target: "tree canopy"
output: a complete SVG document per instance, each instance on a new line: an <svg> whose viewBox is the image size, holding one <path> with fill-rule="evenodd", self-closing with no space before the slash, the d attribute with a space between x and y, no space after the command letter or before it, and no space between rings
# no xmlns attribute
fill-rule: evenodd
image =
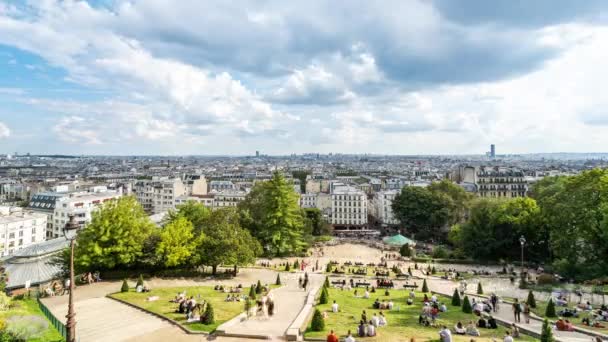
<svg viewBox="0 0 608 342"><path fill-rule="evenodd" d="M77 239L75 263L82 269L112 269L118 267L129 267L135 264L142 255L142 249L145 241L156 228L135 198L129 196L106 202L98 211L93 212L91 223L79 232Z"/></svg>
<svg viewBox="0 0 608 342"><path fill-rule="evenodd" d="M198 258L195 258L195 252L204 237L204 234L195 235L193 225L185 216L179 216L163 227L160 233L160 240L156 249L156 253L166 267L175 267L185 265L195 265Z"/></svg>
<svg viewBox="0 0 608 342"><path fill-rule="evenodd" d="M182 217L186 218L193 226L195 233L200 233L204 226L205 222L209 217L211 213L211 210L200 203L193 201L187 201L187 202L178 206L176 211L169 211L169 220L170 222Z"/></svg>
<svg viewBox="0 0 608 342"><path fill-rule="evenodd" d="M310 230L314 236L328 235L332 235L332 227L323 219L323 215L321 211L317 208L307 208L303 209L305 217L305 223L310 227L306 230Z"/></svg>
<svg viewBox="0 0 608 342"><path fill-rule="evenodd" d="M449 210L450 203L449 198L445 195L430 191L426 188L418 187L406 186L395 197L392 204L392 208L395 215L404 226L407 231L413 234L417 240L438 240L442 239L443 235L442 231L447 225L450 220L451 214Z"/></svg>
<svg viewBox="0 0 608 342"><path fill-rule="evenodd" d="M239 205L242 226L248 229L259 241L268 255L284 255L302 252L307 248L311 233L306 231L304 216L299 206L299 197L291 185L279 172L275 172L269 181L257 183L245 199Z"/></svg>

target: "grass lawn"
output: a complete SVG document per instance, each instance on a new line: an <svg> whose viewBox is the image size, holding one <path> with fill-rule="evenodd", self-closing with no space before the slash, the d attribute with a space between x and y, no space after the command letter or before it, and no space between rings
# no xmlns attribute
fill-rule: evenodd
<svg viewBox="0 0 608 342"><path fill-rule="evenodd" d="M392 290L389 297L384 296L384 291L378 291L372 295L370 299L355 298L352 291L342 291L338 289L329 289L329 304L316 306L319 310L328 312L328 317L325 322L325 330L321 332L311 332L309 322L305 338L325 338L332 329L343 338L349 329L355 335L362 311L366 309L368 321L374 313L381 311L371 308L375 299L384 300L392 299L395 305L392 311L383 310L388 322L388 326L377 328L377 337L357 338L357 341L409 341L410 337L415 337L417 342L438 339L438 332L442 324L452 329L459 320L465 325L472 320L476 323L477 319L476 315L463 313L459 307L452 307L450 298L444 298L449 311L440 315L436 322L437 327L425 327L418 324L418 317L421 312L423 294L417 292L416 302L409 307L406 302L409 291L403 290ZM506 329L500 326L497 330L481 329L482 336L474 339L478 342L482 341L489 342L494 338L501 341L504 336ZM471 336L461 336L453 334L453 341L470 342ZM340 307L340 312L335 314L331 312L331 304L335 299ZM537 341L528 336L524 336L516 341Z"/></svg>
<svg viewBox="0 0 608 342"><path fill-rule="evenodd" d="M221 324L233 318L244 311L245 302L224 302L227 294L216 290L210 286L200 286L198 287L177 287L152 289L152 291L147 293L137 293L133 288L128 292L111 294L112 297L123 300L149 311L156 313L174 320L191 330L196 331L212 332ZM215 324L206 325L198 322L192 323L188 323L185 314L177 313L178 304L169 301L175 298L176 294L185 290L187 297L194 296L198 304L204 300L210 302L214 310ZM145 300L151 296L157 296L161 299L152 302ZM250 289L249 287L244 287L242 294L248 294Z"/></svg>
<svg viewBox="0 0 608 342"><path fill-rule="evenodd" d="M29 339L28 342L59 342L64 340L60 334L42 312L39 307L35 298L25 298L19 300L13 299L10 310L4 312L0 312L0 318L5 319L15 316L40 316L48 322L48 327L39 338Z"/></svg>
<svg viewBox="0 0 608 342"><path fill-rule="evenodd" d="M589 316L589 313L585 312L580 312L578 318L570 317L564 319L567 319L574 325L581 328L592 331L596 331L604 334L608 334L608 322L603 321L599 323L605 327L603 328L597 328L586 326L581 323L582 319ZM541 317L545 317L547 302L538 300L536 300L537 307L531 310L533 313ZM566 307L556 306L554 312L558 313ZM556 320L559 318L550 318L550 320ZM569 308L571 309L574 306L570 304Z"/></svg>

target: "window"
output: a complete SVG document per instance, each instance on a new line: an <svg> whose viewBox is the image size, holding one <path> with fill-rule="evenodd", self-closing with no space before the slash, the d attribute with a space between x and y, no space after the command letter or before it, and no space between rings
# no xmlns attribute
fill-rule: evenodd
<svg viewBox="0 0 608 342"><path fill-rule="evenodd" d="M19 237L23 237L23 230L20 230L19 233Z"/></svg>
<svg viewBox="0 0 608 342"><path fill-rule="evenodd" d="M15 233L13 232L9 234L9 239L14 239L15 237Z"/></svg>

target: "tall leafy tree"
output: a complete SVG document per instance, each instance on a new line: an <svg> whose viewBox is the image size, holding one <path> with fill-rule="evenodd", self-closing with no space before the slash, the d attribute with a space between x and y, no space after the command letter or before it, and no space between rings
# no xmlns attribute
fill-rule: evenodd
<svg viewBox="0 0 608 342"><path fill-rule="evenodd" d="M544 218L551 228L550 235L550 241L554 259L554 266L564 276L583 279L597 278L608 274L608 243L608 169L594 169L574 176L549 180L541 186L537 187L534 195L538 196Z"/></svg>
<svg viewBox="0 0 608 342"><path fill-rule="evenodd" d="M309 230L311 231L314 236L328 235L332 235L332 227L323 219L323 215L321 211L317 208L304 208L305 219L306 225L310 226Z"/></svg>
<svg viewBox="0 0 608 342"><path fill-rule="evenodd" d="M175 267L188 264L193 265L195 262L196 249L204 237L204 234L195 235L193 225L189 220L182 216L178 216L175 220L173 220L163 227L160 233L160 240L157 247L156 253L165 267Z"/></svg>
<svg viewBox="0 0 608 342"><path fill-rule="evenodd" d="M401 191L394 199L392 205L393 212L409 233L414 233L417 240L441 240L445 239L445 233L444 231L451 219L450 206L450 200L448 196L437 192L433 192L426 188L405 186Z"/></svg>
<svg viewBox="0 0 608 342"><path fill-rule="evenodd" d="M219 265L240 265L254 262L257 255L261 254L261 247L258 241L245 229L240 226L238 214L234 208L222 208L212 212L210 217L205 221L204 230L205 237L202 241L198 249L201 262L212 267L213 273L215 274Z"/></svg>
<svg viewBox="0 0 608 342"><path fill-rule="evenodd" d="M451 225L461 222L467 215L473 196L465 191L462 187L446 179L438 182L434 182L427 188L431 192L440 195L444 195L448 198L446 202L449 212L449 217L448 224Z"/></svg>
<svg viewBox="0 0 608 342"><path fill-rule="evenodd" d="M169 222L176 220L181 217L185 218L190 222L191 222L194 228L194 232L197 234L201 232L203 228L205 222L211 214L211 210L203 205L203 204L192 201L187 201L187 202L178 206L176 211L169 211Z"/></svg>
<svg viewBox="0 0 608 342"><path fill-rule="evenodd" d="M299 205L299 196L293 189L292 185L279 173L275 172L269 181L256 184L245 200L238 205L241 210L241 222L260 242L268 255L284 255L301 252L307 249L309 237L307 233L303 215Z"/></svg>
<svg viewBox="0 0 608 342"><path fill-rule="evenodd" d="M134 197L123 197L119 199L106 202L100 210L94 212L91 223L79 232L77 239L75 263L83 270L102 269L106 270L118 267L129 267L134 265L143 254L142 250L145 241L156 228Z"/></svg>

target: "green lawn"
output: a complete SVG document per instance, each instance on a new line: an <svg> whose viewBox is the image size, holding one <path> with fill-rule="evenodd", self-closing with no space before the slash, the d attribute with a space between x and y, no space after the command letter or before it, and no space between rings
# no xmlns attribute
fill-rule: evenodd
<svg viewBox="0 0 608 342"><path fill-rule="evenodd" d="M221 324L233 318L244 311L244 302L224 302L227 294L216 290L210 286L200 286L198 287L180 287L152 289L152 291L147 293L138 293L132 288L129 292L111 294L112 297L123 300L149 311L156 313L174 320L191 330L196 331L212 332ZM193 296L199 304L203 299L211 303L214 310L215 324L205 325L201 323L188 323L184 314L177 313L178 304L169 301L175 298L176 294L185 290L187 297ZM151 296L157 296L161 299L152 302L145 300ZM249 294L249 287L244 287L242 294Z"/></svg>
<svg viewBox="0 0 608 342"><path fill-rule="evenodd" d="M328 312L328 316L325 322L325 331L319 332L311 332L309 322L305 338L325 338L331 329L343 337L349 329L355 334L362 311L366 310L368 318L379 311L371 307L376 298L382 300L391 298L395 305L392 311L383 310L388 322L388 326L378 328L376 338L357 338L358 341L409 341L410 337L415 337L417 341L437 340L441 325L447 325L451 330L459 320L466 325L470 320L477 321L476 315L463 313L459 307L452 307L449 298L445 298L448 306L448 312L440 314L436 322L437 327L423 327L418 324L418 317L422 308L422 294L417 292L417 298L413 305L409 306L405 303L409 292L405 290L392 290L389 297L384 297L384 290L373 293L370 299L355 298L352 291L342 291L338 289L329 289L329 304L316 306L319 310ZM501 341L507 329L500 327L496 330L481 329L482 338L475 338L476 342L483 341L490 342L494 337ZM335 299L340 306L340 312L336 314L331 312L331 305ZM472 337L453 335L453 341L468 342ZM524 336L517 341L537 341L530 337ZM359 289L359 293L363 292Z"/></svg>
<svg viewBox="0 0 608 342"><path fill-rule="evenodd" d="M572 324L578 327L589 330L599 332L604 334L608 334L608 322L603 321L599 323L606 328L595 328L584 325L581 323L582 319L590 315L586 312L580 312L578 318L571 317L567 318ZM545 317L546 308L547 306L547 302L538 300L536 300L537 307L531 310L533 313L541 317ZM564 309L564 307L556 306L555 309L556 313ZM569 305L568 308L572 309L573 305ZM550 318L550 320L555 320L559 318Z"/></svg>
<svg viewBox="0 0 608 342"><path fill-rule="evenodd" d="M13 304L9 311L4 312L0 312L0 318L5 319L15 316L38 316L44 318L48 323L48 327L39 338L27 340L30 342L58 342L63 341L62 337L42 312L39 307L35 298L25 298L18 300L14 299L11 304Z"/></svg>

